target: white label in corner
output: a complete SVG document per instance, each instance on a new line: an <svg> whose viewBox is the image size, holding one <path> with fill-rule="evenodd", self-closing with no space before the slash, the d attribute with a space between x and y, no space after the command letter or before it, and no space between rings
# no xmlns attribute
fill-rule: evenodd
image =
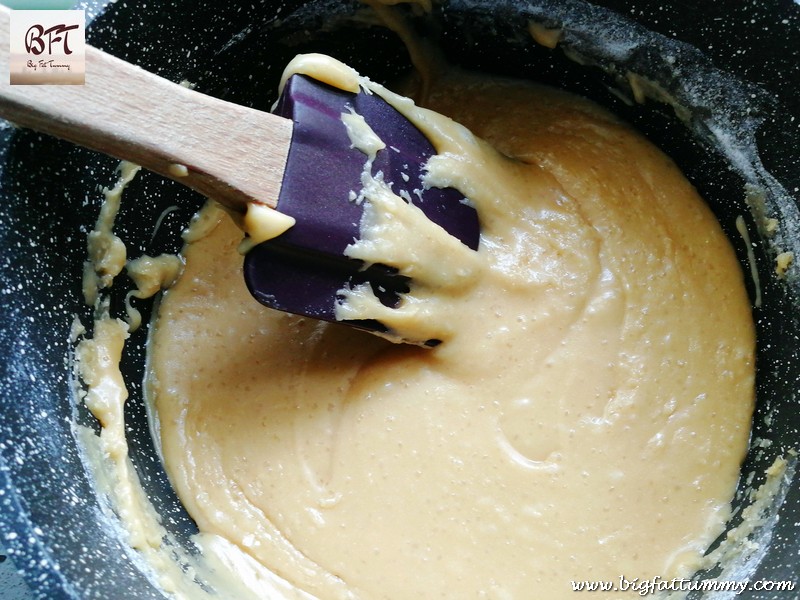
<svg viewBox="0 0 800 600"><path fill-rule="evenodd" d="M14 85L83 85L85 81L85 10L14 10L10 12L9 84Z"/></svg>

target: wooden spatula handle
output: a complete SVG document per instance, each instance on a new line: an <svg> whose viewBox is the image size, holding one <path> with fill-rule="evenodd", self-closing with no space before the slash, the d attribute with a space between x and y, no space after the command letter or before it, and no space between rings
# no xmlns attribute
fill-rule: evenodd
<svg viewBox="0 0 800 600"><path fill-rule="evenodd" d="M85 85L9 85L9 10L0 6L0 116L10 121L137 164L180 182L240 213L247 202L258 201L274 207L278 198L292 131L291 121L271 114L222 101L171 82L87 45Z"/></svg>

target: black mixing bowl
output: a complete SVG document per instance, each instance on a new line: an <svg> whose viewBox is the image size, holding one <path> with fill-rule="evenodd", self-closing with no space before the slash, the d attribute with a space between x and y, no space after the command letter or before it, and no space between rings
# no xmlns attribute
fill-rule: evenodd
<svg viewBox="0 0 800 600"><path fill-rule="evenodd" d="M788 472L754 536L760 548L740 564L740 579L796 580L800 541L800 489L790 452L798 444L800 363L800 287L795 266L784 281L774 271L774 249L800 251L798 101L795 92L800 81L800 6L789 0L687 3L676 0L607 0L590 4L581 0L454 0L435 5L433 22L415 19L423 35L436 38L453 64L550 83L586 95L635 124L676 161L708 201L736 248L753 299L760 295L762 304L754 310L758 333L757 409L753 436L760 441L749 453L742 471L758 484L777 456L789 458ZM97 427L75 399L69 337L74 314L89 324L92 315L81 299L80 283L86 233L96 217L101 196L96 186L113 183L116 161L31 132L0 127L0 247L2 251L0 337L3 375L0 384L0 522L6 546L37 598L162 598L127 546L112 513L102 509L74 435L75 423ZM361 5L334 0L234 3L174 0L169 4L124 1L86 5L90 43L171 80L189 79L204 93L263 109L271 106L282 67L295 53L317 51L331 54L378 81L389 82L408 68L405 52L395 34L349 18ZM203 199L173 183L145 172L129 186L117 228L133 256L178 250L179 232ZM131 394L127 409L132 460L165 524L189 549L194 526L171 490L153 449L141 395L146 327L133 335L124 368ZM746 200L763 197L767 213L780 221L778 231L771 239L761 236ZM628 73L656 83L662 102L633 103ZM564 31L556 50L535 44L527 28L530 20ZM747 248L733 222L742 214L751 233L759 286L751 278ZM800 592L749 591L742 598L797 598ZM735 504L740 511L751 502L743 477ZM156 234L157 216L174 205Z"/></svg>

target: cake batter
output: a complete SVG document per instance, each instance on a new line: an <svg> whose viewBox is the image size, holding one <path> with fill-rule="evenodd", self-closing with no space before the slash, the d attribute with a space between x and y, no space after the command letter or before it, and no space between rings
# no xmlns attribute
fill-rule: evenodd
<svg viewBox="0 0 800 600"><path fill-rule="evenodd" d="M361 224L369 243L353 244L352 255L396 265L416 281L405 304L390 314L363 290L343 290L342 310L389 320L392 328L420 328L444 341L434 349L397 344L335 324L322 323L265 309L249 296L241 274L240 231L226 219L186 248L184 272L162 301L149 348L148 394L156 412L162 455L173 486L203 534L225 540L285 582L281 595L292 589L322 598L568 598L571 580L690 576L699 566L706 548L723 531L748 439L754 394L754 330L738 263L715 218L673 163L637 133L587 100L529 83L458 73L434 80L424 103L456 121L419 108L360 78L356 81L387 97L431 138L439 154L428 164L428 184L456 186L477 208L483 233L476 253L443 233L393 225L378 235L379 218ZM366 201L376 208L387 189L369 190L381 177L365 170ZM313 69L331 65L332 82L349 71L315 56ZM303 72L302 59L289 69Z"/></svg>

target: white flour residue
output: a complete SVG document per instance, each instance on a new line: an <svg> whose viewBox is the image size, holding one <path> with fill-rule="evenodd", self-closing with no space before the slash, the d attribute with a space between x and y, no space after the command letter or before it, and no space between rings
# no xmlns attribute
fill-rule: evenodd
<svg viewBox="0 0 800 600"><path fill-rule="evenodd" d="M789 490L790 484L796 473L797 455L796 450L790 449L782 456L777 457L764 473L763 481L757 487L752 484L756 474L752 472L748 475L747 484L742 494L748 502L741 510L741 522L735 527L729 530L717 548L706 556L707 568L712 569L718 565L721 569L715 578L722 581L743 581L748 579L768 553L772 540L774 527L778 521L778 515L774 507L782 504ZM734 595L722 595L720 599L726 599Z"/></svg>

